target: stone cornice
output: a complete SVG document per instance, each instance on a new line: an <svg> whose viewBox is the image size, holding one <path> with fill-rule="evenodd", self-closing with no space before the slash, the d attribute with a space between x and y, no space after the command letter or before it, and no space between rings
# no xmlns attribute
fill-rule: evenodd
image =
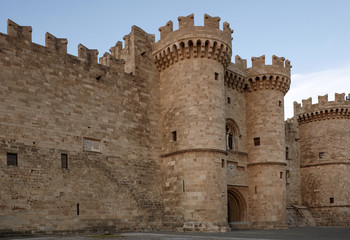
<svg viewBox="0 0 350 240"><path fill-rule="evenodd" d="M179 40L171 43L160 49L155 50L153 53L153 58L156 66L159 71L161 71L178 62L185 59L201 58L205 58L214 60L222 63L225 68L230 64L232 51L230 46L224 42L216 39L201 38L193 37Z"/></svg>
<svg viewBox="0 0 350 240"><path fill-rule="evenodd" d="M188 149L180 150L164 154L160 155L162 158L167 157L174 155L186 153L195 152L211 152L220 153L226 155L227 155L227 152L223 150L218 149L204 148L198 148L194 149Z"/></svg>
<svg viewBox="0 0 350 240"><path fill-rule="evenodd" d="M335 107L333 108L329 108L313 112L308 112L297 116L297 120L299 124L303 124L320 121L326 120L337 119L350 119L350 107L348 108Z"/></svg>

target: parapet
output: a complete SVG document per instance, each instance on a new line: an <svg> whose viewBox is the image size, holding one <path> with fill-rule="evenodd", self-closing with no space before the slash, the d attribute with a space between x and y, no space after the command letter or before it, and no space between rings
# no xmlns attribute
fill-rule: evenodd
<svg viewBox="0 0 350 240"><path fill-rule="evenodd" d="M344 93L339 94L335 93L335 101L328 101L328 94L322 96L318 96L318 103L312 104L312 98L304 99L302 100L302 104L294 102L294 116L298 119L299 124L316 121L336 118L339 119L350 119L350 93L346 97Z"/></svg>
<svg viewBox="0 0 350 240"><path fill-rule="evenodd" d="M7 34L10 36L25 40L31 42L32 42L32 27L28 26L21 26L12 21L13 20L8 19L7 24Z"/></svg>
<svg viewBox="0 0 350 240"><path fill-rule="evenodd" d="M291 68L290 61L285 59L284 57L278 57L274 55L272 57L272 65L265 65L265 55L258 57L252 57L252 67L247 69L246 73L248 80L248 91L256 90L261 89L274 89L282 91L285 95L288 91L291 83L290 78L290 70Z"/></svg>
<svg viewBox="0 0 350 240"><path fill-rule="evenodd" d="M97 64L98 52L98 50L94 49L89 49L84 46L85 45L79 44L78 47L78 57L83 59L90 63L91 64Z"/></svg>
<svg viewBox="0 0 350 240"><path fill-rule="evenodd" d="M275 74L282 75L286 77L290 78L290 70L291 68L290 61L285 59L284 57L278 57L274 55L272 57L272 65L266 65L265 62L265 55L263 55L259 57L252 57L251 59L252 63L252 67L247 69L247 75L250 76L254 76L266 74Z"/></svg>
<svg viewBox="0 0 350 240"><path fill-rule="evenodd" d="M232 31L227 22L223 23L223 31L219 27L220 17L212 17L206 14L204 16L204 26L194 26L194 16L192 13L191 15L178 17L179 25L179 29L173 32L173 25L172 21L168 21L166 25L159 28L161 39L153 45L153 55L155 63L159 71L161 71L178 61L188 58L206 58L215 60L221 62L226 67L230 64L232 51L231 46L231 35Z"/></svg>
<svg viewBox="0 0 350 240"><path fill-rule="evenodd" d="M67 46L68 42L67 39L61 38L57 38L51 34L47 32L45 35L45 46L49 49L55 51L53 52L63 53L67 54Z"/></svg>

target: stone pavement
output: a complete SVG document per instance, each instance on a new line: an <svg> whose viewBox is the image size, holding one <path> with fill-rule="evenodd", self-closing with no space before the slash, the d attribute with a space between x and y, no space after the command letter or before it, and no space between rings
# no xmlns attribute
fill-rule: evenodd
<svg viewBox="0 0 350 240"><path fill-rule="evenodd" d="M272 240L276 239L287 240L350 240L350 228L324 227L308 227L306 228L292 228L285 230L235 230L225 233L201 233L187 232L183 233L175 232L161 232L137 233L131 232L125 233L107 234L97 235L99 234L66 235L27 237L22 237L4 238L13 240L18 239L43 240L96 240L100 239L111 240L115 239L120 240L207 240L251 240Z"/></svg>

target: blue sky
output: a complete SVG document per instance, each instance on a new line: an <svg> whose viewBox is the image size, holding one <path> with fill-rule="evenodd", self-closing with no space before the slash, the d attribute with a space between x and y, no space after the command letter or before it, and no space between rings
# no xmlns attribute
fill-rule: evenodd
<svg viewBox="0 0 350 240"><path fill-rule="evenodd" d="M283 56L292 62L292 86L285 99L286 117L292 117L293 101L299 101L313 96L313 102L317 102L317 96L328 93L330 100L334 99L334 92L350 94L350 0L288 0L242 0L238 1L220 0L213 1L203 0L178 0L174 1L160 0L125 0L121 1L103 0L7 0L0 0L0 32L7 33L6 26L7 19L11 19L21 25L32 26L33 30L33 42L43 45L45 33L49 32L57 37L68 39L68 52L77 56L77 45L81 43L91 49L98 49L101 56L118 41L122 41L124 35L129 33L132 25L137 25L149 33L155 34L158 41L159 37L158 28L171 19L174 23L174 29L177 29L177 16L184 16L195 13L195 25L203 25L203 17L204 13L221 18L221 25L226 20L234 30L233 38L233 58L237 54L244 58L248 59L248 67L252 56L266 55L266 62L271 63L271 55Z"/></svg>

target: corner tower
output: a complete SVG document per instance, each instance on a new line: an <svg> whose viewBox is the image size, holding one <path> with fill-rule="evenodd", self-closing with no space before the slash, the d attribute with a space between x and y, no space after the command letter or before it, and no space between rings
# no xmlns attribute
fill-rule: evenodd
<svg viewBox="0 0 350 240"><path fill-rule="evenodd" d="M272 58L272 65L265 65L265 56L252 58L252 67L247 69L246 113L247 129L247 137L248 163L247 167L249 191L249 203L250 221L253 228L282 228L287 227L286 222L286 196L285 169L286 165L285 152L284 107L284 96L289 89L290 83L290 61L274 56Z"/></svg>
<svg viewBox="0 0 350 240"><path fill-rule="evenodd" d="M223 30L220 30L219 25L220 18L205 15L204 26L194 26L194 18L193 14L186 17L178 17L179 29L173 32L173 24L170 20L166 25L160 28L161 38L153 47L153 57L160 74L161 114L162 140L162 155L164 179L163 185L165 208L166 206L164 224L173 229L197 231L227 231L227 189L224 169L222 167L222 162L226 155L225 134L225 118L223 106L225 98L224 89L224 72L231 60L231 30L228 23L223 23Z"/></svg>
<svg viewBox="0 0 350 240"><path fill-rule="evenodd" d="M345 93L341 94L335 94L335 101L328 101L328 95L318 97L318 104L312 104L312 98L302 101L302 106L295 102L294 105L294 113L299 125L300 149L300 163L301 185L302 204L310 208L310 210L318 226L350 226L350 147L350 130L349 126L350 122L350 93L345 99Z"/></svg>

